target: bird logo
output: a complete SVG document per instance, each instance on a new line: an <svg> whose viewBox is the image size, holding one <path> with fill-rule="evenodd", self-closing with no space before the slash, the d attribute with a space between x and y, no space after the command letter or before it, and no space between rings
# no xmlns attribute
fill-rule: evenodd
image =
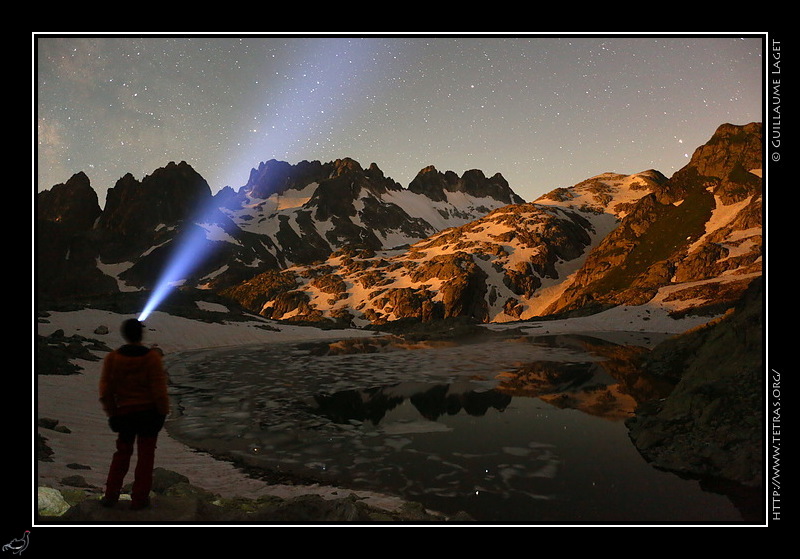
<svg viewBox="0 0 800 559"><path fill-rule="evenodd" d="M3 546L3 551L10 551L15 554L20 554L27 548L29 541L29 537L30 531L26 530L22 538L16 538L11 541Z"/></svg>

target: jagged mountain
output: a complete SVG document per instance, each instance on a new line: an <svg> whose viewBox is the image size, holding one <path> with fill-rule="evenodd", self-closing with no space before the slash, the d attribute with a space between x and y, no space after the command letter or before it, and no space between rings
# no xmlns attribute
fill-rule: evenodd
<svg viewBox="0 0 800 559"><path fill-rule="evenodd" d="M374 250L388 249L416 242L444 228L468 222L506 204L522 201L499 173L489 179L479 170L468 171L460 178L451 172L440 173L433 166L423 169L406 190L385 175L374 163L365 170L354 160L347 158L323 164L317 161L292 165L272 160L252 170L249 182L236 193L229 189L219 195L224 212L244 231L272 239L277 248L276 256L282 267L324 260L335 250L347 246L358 246Z"/></svg>
<svg viewBox="0 0 800 559"><path fill-rule="evenodd" d="M322 263L290 266L286 270L266 272L223 292L252 310L274 319L312 321L329 319L348 324L380 323L405 318L425 320L461 316L484 322L517 320L557 313L593 312L616 305L654 303L675 313L697 310L719 311L733 304L761 271L762 239L761 202L761 124L741 126L722 125L705 145L697 149L689 163L669 179L653 170L628 176L606 173L569 188L556 189L534 202L504 206L479 219L436 233L406 249L391 251L349 249L336 252Z"/></svg>
<svg viewBox="0 0 800 559"><path fill-rule="evenodd" d="M280 272L267 272L225 292L266 316L276 319L317 320L328 318L353 320L357 324L388 321L404 318L432 319L465 316L481 321L506 321L534 316L560 295L563 281L575 268L581 257L608 234L633 203L665 178L655 171L630 176L607 174L586 181L570 189L558 189L535 203L511 204L495 210L481 218L437 233L407 248L394 251L344 250L334 253L322 263L290 267Z"/></svg>
<svg viewBox="0 0 800 559"><path fill-rule="evenodd" d="M37 213L35 242L36 274L35 278L37 294L47 294L56 298L66 297L77 293L114 291L117 282L97 268L97 249L92 239L91 231L101 212L96 192L91 188L88 177L83 173L78 173L67 181L37 195Z"/></svg>
<svg viewBox="0 0 800 559"><path fill-rule="evenodd" d="M189 231L200 229L207 233L205 242L211 245L222 245L213 235L220 237L220 231L225 231L238 243L224 243L226 249L217 251L196 270L198 274L240 259L253 258L252 254L261 254L265 260L270 256L261 243L247 238L229 218L220 212L206 212L202 223L195 223L191 218L202 207L213 207L211 191L206 181L187 164L183 162L179 164L171 163L138 181L130 174L125 175L108 192L105 206L102 210L85 173L78 173L67 181L37 195L36 247L37 261L36 288L38 296L62 300L100 296L150 287L155 284L166 264L172 257L175 239Z"/></svg>
<svg viewBox="0 0 800 559"><path fill-rule="evenodd" d="M178 239L195 232L201 239L196 265L185 279L185 285L217 290L239 283L264 270L276 270L326 259L332 252L348 245L378 250L414 243L446 227L463 224L506 204L522 201L499 174L488 178L479 170L468 171L461 177L429 167L422 170L406 190L387 176L374 164L365 170L352 158L325 163L304 161L296 165L271 160L252 170L248 182L236 192L228 186L213 197L207 182L186 163L171 163L138 181L128 173L109 190L103 210L84 173L37 195L37 292L52 297L99 296L117 292L152 288L175 251Z"/></svg>
<svg viewBox="0 0 800 559"><path fill-rule="evenodd" d="M172 257L177 238L195 231L206 245L195 250L204 253L183 282L224 296L273 319L315 321L327 319L360 325L409 318L424 320L457 316L495 323L555 314L593 312L617 305L657 304L675 313L703 310L715 312L730 306L761 271L762 245L762 125L756 122L743 126L723 125L695 153L688 164L669 178L654 169L632 175L605 173L568 188L559 188L528 204L521 200L499 174L489 178L476 169L459 176L427 167L404 189L373 164L365 169L352 159L291 164L271 160L252 170L248 183L236 191L228 187L213 197L207 182L186 163L172 163L139 181L127 174L109 191L103 210L83 172L37 196L37 293L62 299L150 289Z"/></svg>

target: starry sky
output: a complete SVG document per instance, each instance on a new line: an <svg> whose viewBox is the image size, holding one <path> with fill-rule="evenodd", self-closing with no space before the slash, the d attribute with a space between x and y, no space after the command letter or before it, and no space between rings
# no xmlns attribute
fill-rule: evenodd
<svg viewBox="0 0 800 559"><path fill-rule="evenodd" d="M171 161L186 161L207 180L213 192L227 185L237 189L246 183L251 169L270 159L330 161L349 156L367 167L373 162L404 187L427 165L461 174L470 169L480 169L488 176L501 172L515 192L529 201L555 188L569 186L604 172L633 173L654 168L669 176L685 165L695 148L706 142L721 123L743 124L763 120L763 35L634 35L484 35L232 36L219 34L181 36L33 34L36 191L48 189L81 171L87 173L103 207L107 189L128 172L140 180Z"/></svg>

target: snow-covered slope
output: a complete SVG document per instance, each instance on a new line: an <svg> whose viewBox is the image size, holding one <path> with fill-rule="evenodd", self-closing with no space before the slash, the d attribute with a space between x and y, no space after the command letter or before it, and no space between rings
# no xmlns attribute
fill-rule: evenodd
<svg viewBox="0 0 800 559"><path fill-rule="evenodd" d="M746 173L737 179L672 182L659 172L651 170L631 175L604 173L571 187L556 189L532 203L506 204L473 221L458 215L454 225L404 247L389 250L391 243L374 248L341 250L319 263L288 266L283 272L262 274L225 294L250 304L250 309L272 319L303 321L332 320L342 325L380 323L406 318L425 320L464 316L478 321L500 323L583 309L596 311L622 304L639 305L649 302L678 313L708 304L718 295L723 303L731 302L760 270L761 224L758 173ZM412 198L411 191L386 195ZM467 207L468 198L462 195L460 208Z"/></svg>
<svg viewBox="0 0 800 559"><path fill-rule="evenodd" d="M250 182L235 193L231 191L218 195L221 209L237 228L261 242L281 268L324 260L333 252L346 246L354 246L376 250L387 250L412 244L448 227L463 225L509 203L522 201L508 186L502 176L485 177L481 171L473 170L458 178L453 172L441 173L431 166L423 169L409 188L404 188L383 174L374 163L366 170L349 158L323 164L316 162L289 165L282 162L270 161L253 170ZM413 186L424 182L422 188Z"/></svg>
<svg viewBox="0 0 800 559"><path fill-rule="evenodd" d="M488 196L480 197L461 192L448 193L446 201L434 201L424 195L405 190L377 193L363 188L352 201L352 216L329 215L322 219L311 219L305 222L303 217L316 212L311 200L320 184L312 183L298 190L290 190L262 199L245 194L241 208L225 211L242 230L278 240L282 224L287 224L298 237L311 233L327 241L334 251L353 239L351 234L344 234L343 221L359 232L369 229L381 244L379 248L389 249L414 243L445 228L462 225L480 217L492 210L503 206L507 203ZM385 208L390 208L404 216L405 220L376 227L367 223L370 204Z"/></svg>
<svg viewBox="0 0 800 559"><path fill-rule="evenodd" d="M633 175L605 174L588 180L570 189L559 189L535 202L503 206L478 219L442 230L404 249L389 251L339 251L319 265L290 266L279 278L260 277L242 288L246 291L264 289L272 293L256 311L273 319L317 320L323 317L342 320L359 325L411 317L425 319L467 315L484 322L503 322L536 316L560 295L569 276L580 267L589 250L608 234L636 201L649 192L663 178L653 171ZM275 290L273 282L281 283L282 288Z"/></svg>

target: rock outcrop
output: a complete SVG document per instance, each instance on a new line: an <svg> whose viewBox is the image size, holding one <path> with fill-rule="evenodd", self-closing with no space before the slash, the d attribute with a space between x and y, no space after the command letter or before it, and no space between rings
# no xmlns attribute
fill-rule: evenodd
<svg viewBox="0 0 800 559"><path fill-rule="evenodd" d="M154 232L161 226L170 227L182 221L194 218L202 207L207 206L211 199L211 191L207 182L188 163L182 162L178 164L171 163L138 181L130 174L125 175L108 191L105 206L98 222L98 228L108 235L130 242L138 241L150 246Z"/></svg>
<svg viewBox="0 0 800 559"><path fill-rule="evenodd" d="M698 147L689 163L668 180L655 182L649 194L636 201L614 230L591 252L562 297L547 309L547 313L606 308L622 304L638 305L651 301L664 287L670 287L670 301L701 299L713 301L705 311L712 312L728 307L741 297L751 279L761 274L762 258L762 183L761 179L762 127L757 122L745 126L721 125L706 145Z"/></svg>
<svg viewBox="0 0 800 559"><path fill-rule="evenodd" d="M37 220L58 224L61 232L62 237L88 231L94 226L95 222L102 213L96 192L92 189L89 178L81 172L74 175L65 183L53 186L50 190L41 192L37 198Z"/></svg>
<svg viewBox="0 0 800 559"><path fill-rule="evenodd" d="M659 468L702 479L717 479L758 487L763 484L763 413L764 407L763 280L753 281L743 300L724 317L703 327L662 343L646 359L644 371L673 383L674 387L666 398L646 402L637 409L636 416L627 422L632 440L643 456Z"/></svg>
<svg viewBox="0 0 800 559"><path fill-rule="evenodd" d="M525 201L513 192L508 183L499 172L488 180L482 171L475 169L467 171L460 178L456 173L449 171L442 173L433 166L428 166L420 171L408 186L409 191L424 195L434 201L447 201L447 193L454 193L461 192L472 196L497 199L507 204L523 203Z"/></svg>
<svg viewBox="0 0 800 559"><path fill-rule="evenodd" d="M65 183L54 186L51 190L39 193L37 197L36 214L36 280L38 292L60 297L82 294L102 292L116 288L115 282L96 269L97 247L88 236L101 212L96 193L91 187L88 177L82 173L77 173Z"/></svg>

